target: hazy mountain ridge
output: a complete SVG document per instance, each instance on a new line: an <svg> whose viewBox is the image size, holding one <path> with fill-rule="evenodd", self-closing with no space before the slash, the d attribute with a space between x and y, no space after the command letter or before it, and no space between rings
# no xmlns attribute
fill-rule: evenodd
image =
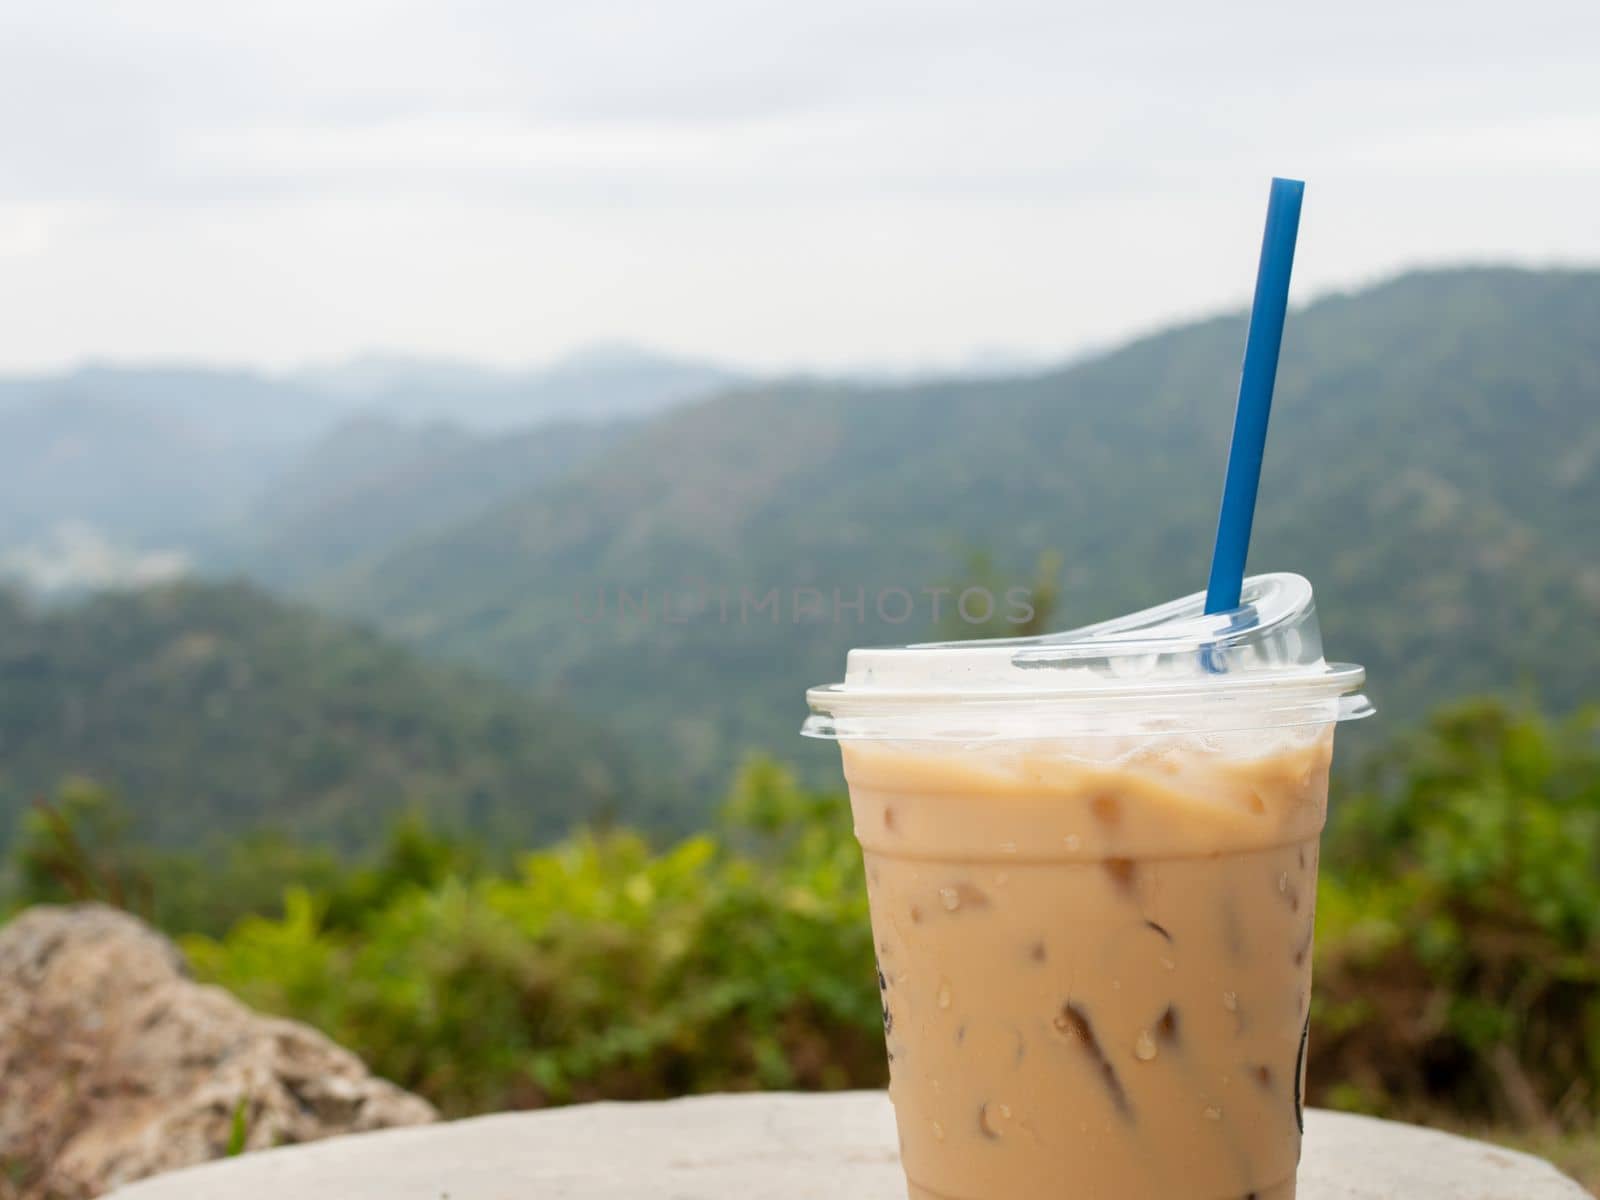
<svg viewBox="0 0 1600 1200"><path fill-rule="evenodd" d="M274 506L300 488L329 495L354 488L350 473L397 470L397 456L440 458L455 454L442 424L456 429L462 442L476 439L493 486L439 504L443 520L466 515L479 495L485 505L515 489L505 477L521 460L530 463L529 483L547 477L531 435L548 425L579 422L597 424L654 414L738 379L729 368L630 347L606 346L568 356L542 367L500 371L453 363L390 357L284 375L213 367L93 365L48 375L0 378L0 565L35 586L59 585L75 559L56 548L64 540L96 538L109 548L99 563L140 562L151 553L217 567L253 566L257 543L281 547L284 539L257 525L273 519ZM510 429L521 452L487 445ZM566 432L552 436L557 446L586 439ZM91 571L83 586L105 582Z"/></svg>
<svg viewBox="0 0 1600 1200"><path fill-rule="evenodd" d="M876 388L791 383L747 389L664 415L560 482L392 554L331 596L437 653L459 656L518 680L557 684L583 709L613 717L636 739L710 772L724 768L745 745L792 747L803 685L837 677L849 644L926 636L932 621L895 625L881 620L723 624L715 609L701 621L580 620L579 598L697 587L737 596L740 588L915 589L961 578L969 548L989 550L1004 576L1021 583L1041 553L1063 554L1060 624L1074 624L1191 592L1203 585L1244 336L1243 316L1227 316L1158 334L1066 369L1013 380ZM1300 570L1316 582L1330 652L1371 667L1375 697L1395 722L1466 690L1515 691L1532 678L1558 708L1592 695L1597 653L1580 633L1600 616L1599 546L1591 515L1600 509L1594 410L1600 394L1600 272L1477 269L1415 273L1357 293L1328 297L1293 315L1288 334L1251 568Z"/></svg>
<svg viewBox="0 0 1600 1200"><path fill-rule="evenodd" d="M646 415L732 385L744 378L743 372L714 363L648 350L625 343L602 343L580 349L536 368L494 368L466 362L387 355L368 356L325 368L309 368L290 376L295 383L359 403L362 408L399 420L449 420L479 430L502 430L562 419L598 420Z"/></svg>
<svg viewBox="0 0 1600 1200"><path fill-rule="evenodd" d="M626 421L558 423L512 434L476 434L445 424L412 425L368 415L342 425L317 444L292 470L275 480L241 522L235 561L252 575L274 583L302 586L348 573L404 543L489 508L500 501L561 477L625 434L630 427Z"/></svg>
<svg viewBox="0 0 1600 1200"><path fill-rule="evenodd" d="M508 434L366 414L274 464L232 528L249 531L216 558L380 625L418 648L544 692L615 731L650 774L596 789L565 768L549 769L559 821L638 796L653 813L681 775L699 784L673 816L692 822L749 748L807 755L796 735L804 686L838 677L849 645L961 634L947 597L936 621L925 587L1032 585L1041 555L1061 555L1056 626L1075 625L1199 589L1205 576L1246 323L1237 313L1163 332L1068 367L1014 378L870 386L812 380L752 383L636 421L556 423ZM1593 415L1600 403L1600 272L1483 270L1423 272L1297 310L1289 326L1251 568L1300 570L1315 581L1330 655L1367 664L1387 728L1461 693L1528 689L1556 709L1593 697L1600 652L1586 634L1600 618L1600 428ZM94 767L117 739L65 740L51 723L139 658L107 632L119 620L138 628L171 597L214 594L182 586L96 602L59 615L16 618L34 640L8 657L18 772ZM173 829L167 794L193 776L231 796L227 780L280 771L271 748L311 744L296 723L255 722L233 742L202 742L172 714L207 700L180 690L152 696L118 682L156 714L134 740L164 765L128 775ZM304 634L286 635L281 694L321 721L328 687L355 713L384 712L408 688L433 696L408 730L449 726L472 691L521 703L496 685L432 683L433 665L366 671L372 687L329 683ZM406 737L356 725L342 751L348 763L377 762L356 790L309 801L304 828L344 837L366 806L406 793L406 779L441 779L440 795L458 796L448 768L400 771ZM213 621L208 604L233 613L237 639L322 620L247 590L201 603L184 620ZM46 670L45 725L30 724L31 657L80 652L71 666ZM538 753L567 739L561 715L514 727ZM877 615L874 601L897 588L917 598L909 621ZM400 652L348 630L325 643L333 660L346 636L377 660ZM480 810L446 798L446 812L476 820ZM805 589L823 605L823 621L800 600ZM608 736L579 730L574 746Z"/></svg>
<svg viewBox="0 0 1600 1200"><path fill-rule="evenodd" d="M180 546L192 552L208 547L219 526L229 520L268 477L290 460L294 444L256 430L242 432L230 421L199 423L176 409L66 389L19 401L0 413L0 541L14 547L70 521L90 525L112 538L147 546Z"/></svg>

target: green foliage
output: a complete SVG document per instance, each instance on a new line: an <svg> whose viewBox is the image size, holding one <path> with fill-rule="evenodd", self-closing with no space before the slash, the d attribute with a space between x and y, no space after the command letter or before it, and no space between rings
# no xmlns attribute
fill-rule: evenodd
<svg viewBox="0 0 1600 1200"><path fill-rule="evenodd" d="M131 834L144 843L197 847L212 837L272 830L350 850L369 850L395 815L416 809L437 826L471 830L499 844L512 845L554 837L598 812L621 810L644 825L657 824L662 787L611 735L555 706L451 667L428 663L371 633L279 601L248 585L186 584L101 596L69 608L31 608L0 590L0 841L34 797L54 791L66 766L130 798Z"/></svg>
<svg viewBox="0 0 1600 1200"><path fill-rule="evenodd" d="M394 1078L458 1112L602 1096L657 1096L709 1089L855 1085L880 1082L883 1070L866 903L843 797L805 794L781 768L759 762L744 773L715 836L692 837L659 854L633 833L586 834L523 857L511 874L460 872L456 852L412 826L378 869L327 895L293 891L281 918L247 917L224 939L189 937L184 944L198 970L264 1008L310 1019Z"/></svg>
<svg viewBox="0 0 1600 1200"><path fill-rule="evenodd" d="M110 794L86 780L70 780L63 784L53 804L39 801L24 815L14 856L17 898L26 903L50 903L100 901L150 915L150 879L137 855L125 842L130 818Z"/></svg>
<svg viewBox="0 0 1600 1200"><path fill-rule="evenodd" d="M1498 705L1476 702L1447 710L1373 764L1365 787L1342 806L1330 835L1329 857L1334 866L1323 886L1319 916L1322 1038L1319 1054L1334 1064L1323 1073L1346 1077L1362 1105L1397 1103L1439 1091L1460 1111L1541 1127L1589 1119L1600 1096L1600 713L1589 712L1557 725Z"/></svg>
<svg viewBox="0 0 1600 1200"><path fill-rule="evenodd" d="M224 1152L224 1157L236 1157L243 1153L247 1145L249 1130L249 1118L248 1101L242 1097L236 1104L231 1117L229 1137Z"/></svg>
<svg viewBox="0 0 1600 1200"><path fill-rule="evenodd" d="M286 892L297 887L340 896L344 906L360 904L387 879L388 858L373 869L350 871L329 851L271 832L252 833L233 840L210 838L203 853L174 852L132 840L133 817L115 795L85 780L68 780L51 800L38 799L23 817L9 863L0 864L0 912L33 904L96 901L122 907L168 930L223 934L244 916L281 913ZM401 821L391 834L391 846L404 848L415 826L415 818ZM431 845L450 845L441 835L428 835Z"/></svg>
<svg viewBox="0 0 1600 1200"><path fill-rule="evenodd" d="M203 852L193 853L143 847L136 851L146 876L152 880L150 911L154 922L166 929L221 934L247 915L281 913L285 894L292 889L307 889L321 893L334 891L347 877L347 869L330 850L271 831L250 833L234 839L209 838Z"/></svg>
<svg viewBox="0 0 1600 1200"><path fill-rule="evenodd" d="M59 802L73 844L94 847L82 874L104 879L111 867L155 878L154 910L182 939L199 973L262 1008L311 1021L392 1077L456 1113L607 1097L647 1097L755 1087L832 1087L881 1083L883 1060L866 899L845 797L803 789L784 767L749 762L711 830L661 848L626 830L582 833L506 864L415 816L398 821L381 851L356 868L254 842L174 874L176 859L144 860L106 832L118 824L106 798L78 790ZM1311 1080L1314 1101L1432 1120L1499 1124L1542 1136L1592 1127L1600 1084L1600 718L1591 713L1557 723L1489 702L1454 707L1374 759L1357 789L1337 801L1322 866ZM59 838L23 843L23 862L46 861ZM52 872L27 868L37 899L55 895ZM191 899L205 894L234 914L225 927ZM271 879L288 885L282 897L262 898ZM182 903L163 895L178 878Z"/></svg>

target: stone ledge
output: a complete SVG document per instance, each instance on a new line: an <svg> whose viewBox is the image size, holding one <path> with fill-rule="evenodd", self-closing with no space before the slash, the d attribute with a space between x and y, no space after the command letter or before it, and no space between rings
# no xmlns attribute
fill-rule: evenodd
<svg viewBox="0 0 1600 1200"><path fill-rule="evenodd" d="M445 1125L388 1131L265 1152L163 1176L117 1191L112 1200L440 1200L504 1200L508 1197L575 1200L904 1200L891 1109L881 1092L803 1096L783 1094L703 1097L649 1104L604 1104L486 1117ZM1541 1160L1448 1134L1356 1116L1309 1111L1299 1200L1586 1200L1588 1193Z"/></svg>

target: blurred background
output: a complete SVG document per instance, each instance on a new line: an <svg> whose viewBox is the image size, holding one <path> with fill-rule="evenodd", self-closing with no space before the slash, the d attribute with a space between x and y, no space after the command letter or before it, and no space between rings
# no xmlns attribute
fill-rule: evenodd
<svg viewBox="0 0 1600 1200"><path fill-rule="evenodd" d="M1312 1099L1530 1146L1600 1184L1600 179L1593 4L1346 5L1312 19L1272 5L945 3L494 3L23 3L0 11L0 915L74 899L119 905L178 940L197 973L263 1010L308 1021L447 1113L710 1090L881 1085L885 1075L864 894L833 750L800 743L803 688L839 677L849 645L1070 627L1203 587L1269 175L1309 180L1252 570L1298 570L1315 582L1330 655L1366 664L1381 717L1343 733L1320 901ZM0 1130L0 1197L47 1195L51 1151ZM1025 588L1030 620L963 618L948 597Z"/></svg>

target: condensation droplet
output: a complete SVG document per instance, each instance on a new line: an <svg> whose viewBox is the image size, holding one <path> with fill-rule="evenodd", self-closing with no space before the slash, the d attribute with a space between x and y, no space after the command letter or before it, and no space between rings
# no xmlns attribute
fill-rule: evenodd
<svg viewBox="0 0 1600 1200"><path fill-rule="evenodd" d="M998 1111L1001 1118L1009 1120L1012 1116L1012 1110L1008 1104L1002 1103L998 1105Z"/></svg>
<svg viewBox="0 0 1600 1200"><path fill-rule="evenodd" d="M1082 841L1080 836L1076 834L1069 834L1064 839L1064 845L1070 851L1076 851L1080 849L1082 845Z"/></svg>
<svg viewBox="0 0 1600 1200"><path fill-rule="evenodd" d="M1121 988L1121 984L1120 980L1112 980L1112 989L1119 992Z"/></svg>
<svg viewBox="0 0 1600 1200"><path fill-rule="evenodd" d="M1163 956L1160 960L1161 964L1166 970L1171 971L1175 970L1176 966L1175 962L1171 959Z"/></svg>
<svg viewBox="0 0 1600 1200"><path fill-rule="evenodd" d="M959 892L954 887L942 887L939 892L943 906L949 911L954 911L960 906L960 899Z"/></svg>
<svg viewBox="0 0 1600 1200"><path fill-rule="evenodd" d="M1287 872L1280 874L1278 885L1279 893L1287 893L1289 881Z"/></svg>
<svg viewBox="0 0 1600 1200"><path fill-rule="evenodd" d="M1011 854L1017 853L1018 847L1016 841L1005 841L1000 844L1000 849L1002 853Z"/></svg>
<svg viewBox="0 0 1600 1200"><path fill-rule="evenodd" d="M937 996L938 1006L942 1009L949 1009L951 1002L951 991L950 984L946 981L941 981Z"/></svg>
<svg viewBox="0 0 1600 1200"><path fill-rule="evenodd" d="M1158 1050L1154 1040L1148 1031L1141 1031L1136 1040L1134 1050L1135 1056L1141 1061L1147 1062L1152 1060L1157 1056Z"/></svg>
<svg viewBox="0 0 1600 1200"><path fill-rule="evenodd" d="M1213 1121L1220 1121L1223 1114L1221 1108L1214 1105L1205 1107L1204 1114L1207 1119Z"/></svg>
<svg viewBox="0 0 1600 1200"><path fill-rule="evenodd" d="M935 1120L932 1124L933 1133L936 1140L942 1143L945 1139L945 1130L941 1122Z"/></svg>
<svg viewBox="0 0 1600 1200"><path fill-rule="evenodd" d="M1229 1011L1237 1011L1238 1005L1238 998L1236 993L1232 991L1225 991L1223 994L1223 1006Z"/></svg>

